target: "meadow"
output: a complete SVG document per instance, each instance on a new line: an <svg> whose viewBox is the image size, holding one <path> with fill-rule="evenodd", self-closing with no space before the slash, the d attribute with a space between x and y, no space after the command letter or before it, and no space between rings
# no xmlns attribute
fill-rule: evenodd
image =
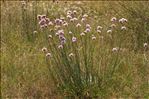
<svg viewBox="0 0 149 99"><path fill-rule="evenodd" d="M1 74L1 98L4 99L149 99L149 1L54 1L0 1L1 7Z"/></svg>

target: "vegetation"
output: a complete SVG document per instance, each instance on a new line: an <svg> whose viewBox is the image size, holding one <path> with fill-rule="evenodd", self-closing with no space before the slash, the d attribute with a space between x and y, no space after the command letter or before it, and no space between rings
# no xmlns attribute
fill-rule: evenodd
<svg viewBox="0 0 149 99"><path fill-rule="evenodd" d="M47 98L54 99L114 99L129 99L149 99L149 30L149 1L69 1L61 1L57 2L47 1L1 1L1 98L16 98L43 99Z"/></svg>

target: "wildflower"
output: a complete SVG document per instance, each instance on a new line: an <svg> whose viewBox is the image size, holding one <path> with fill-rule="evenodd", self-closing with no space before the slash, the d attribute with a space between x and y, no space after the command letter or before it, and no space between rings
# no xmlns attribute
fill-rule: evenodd
<svg viewBox="0 0 149 99"><path fill-rule="evenodd" d="M63 35L59 35L60 42L61 41L67 40L66 39Z"/></svg>
<svg viewBox="0 0 149 99"><path fill-rule="evenodd" d="M56 19L55 22L57 25L61 25L62 24L62 20L60 19Z"/></svg>
<svg viewBox="0 0 149 99"><path fill-rule="evenodd" d="M98 26L97 25L97 30L102 29L104 27Z"/></svg>
<svg viewBox="0 0 149 99"><path fill-rule="evenodd" d="M64 35L64 30L60 29L62 30L58 30L59 35Z"/></svg>
<svg viewBox="0 0 149 99"><path fill-rule="evenodd" d="M76 42L77 40L77 38L76 37L72 37L72 42Z"/></svg>
<svg viewBox="0 0 149 99"><path fill-rule="evenodd" d="M48 51L46 47L43 47L42 50L42 52L47 52Z"/></svg>
<svg viewBox="0 0 149 99"><path fill-rule="evenodd" d="M115 17L111 18L111 22L115 22L117 19L118 18Z"/></svg>
<svg viewBox="0 0 149 99"><path fill-rule="evenodd" d="M107 30L107 33L112 33L112 30Z"/></svg>
<svg viewBox="0 0 149 99"><path fill-rule="evenodd" d="M148 45L147 43L144 43L144 44L145 49Z"/></svg>
<svg viewBox="0 0 149 99"><path fill-rule="evenodd" d="M73 18L74 22L75 21L79 20L77 18Z"/></svg>
<svg viewBox="0 0 149 99"><path fill-rule="evenodd" d="M109 27L114 28L117 26L114 24L113 24Z"/></svg>
<svg viewBox="0 0 149 99"><path fill-rule="evenodd" d="M71 15L72 13L72 11L68 10L67 13L67 15Z"/></svg>
<svg viewBox="0 0 149 99"><path fill-rule="evenodd" d="M79 35L84 36L86 34L83 32Z"/></svg>
<svg viewBox="0 0 149 99"><path fill-rule="evenodd" d="M77 14L77 11L75 10L74 9L73 14Z"/></svg>
<svg viewBox="0 0 149 99"><path fill-rule="evenodd" d="M88 24L86 24L86 28L92 29L90 28L92 27Z"/></svg>
<svg viewBox="0 0 149 99"><path fill-rule="evenodd" d="M126 30L126 28L127 27L123 26L122 25L121 30Z"/></svg>
<svg viewBox="0 0 149 99"><path fill-rule="evenodd" d="M118 48L116 47L112 49L113 52L117 52L118 50Z"/></svg>
<svg viewBox="0 0 149 99"><path fill-rule="evenodd" d="M63 48L63 45L59 45L58 48L61 49Z"/></svg>
<svg viewBox="0 0 149 99"><path fill-rule="evenodd" d="M97 30L97 33L101 33L101 30Z"/></svg>
<svg viewBox="0 0 149 99"><path fill-rule="evenodd" d="M88 27L84 32L86 33L91 31Z"/></svg>
<svg viewBox="0 0 149 99"><path fill-rule="evenodd" d="M60 34L57 32L54 34L57 36Z"/></svg>
<svg viewBox="0 0 149 99"><path fill-rule="evenodd" d="M47 53L46 56L47 57L52 57L51 53Z"/></svg>
<svg viewBox="0 0 149 99"><path fill-rule="evenodd" d="M72 16L71 15L67 15L67 18L72 19Z"/></svg>
<svg viewBox="0 0 149 99"><path fill-rule="evenodd" d="M46 20L45 19L41 19L39 22L39 25L43 25L46 24Z"/></svg>
<svg viewBox="0 0 149 99"><path fill-rule="evenodd" d="M41 20L41 15L37 15L37 19L40 20Z"/></svg>
<svg viewBox="0 0 149 99"><path fill-rule="evenodd" d="M46 18L46 15L42 15L41 18L44 19Z"/></svg>
<svg viewBox="0 0 149 99"><path fill-rule="evenodd" d="M48 35L48 38L52 38L52 35Z"/></svg>
<svg viewBox="0 0 149 99"><path fill-rule="evenodd" d="M79 23L75 26L77 27L81 27L81 24Z"/></svg>
<svg viewBox="0 0 149 99"><path fill-rule="evenodd" d="M49 24L50 20L49 18L45 18L46 24Z"/></svg>
<svg viewBox="0 0 149 99"><path fill-rule="evenodd" d="M73 17L71 20L70 18L70 22L74 22L75 21Z"/></svg>
<svg viewBox="0 0 149 99"><path fill-rule="evenodd" d="M92 40L95 40L97 38L94 36L92 36Z"/></svg>
<svg viewBox="0 0 149 99"><path fill-rule="evenodd" d="M66 22L62 25L64 26L68 26L68 23Z"/></svg>
<svg viewBox="0 0 149 99"><path fill-rule="evenodd" d="M37 31L34 31L33 34L37 34Z"/></svg>
<svg viewBox="0 0 149 99"><path fill-rule="evenodd" d="M60 42L62 46L63 45L66 43L66 39L65 39Z"/></svg>
<svg viewBox="0 0 149 99"><path fill-rule="evenodd" d="M71 30L70 32L69 30L69 34L72 34Z"/></svg>
<svg viewBox="0 0 149 99"><path fill-rule="evenodd" d="M87 19L83 18L81 20L82 23L86 21L85 20Z"/></svg>
<svg viewBox="0 0 149 99"><path fill-rule="evenodd" d="M122 18L118 20L120 21L118 22L122 23L127 22L127 19L123 18Z"/></svg>
<svg viewBox="0 0 149 99"><path fill-rule="evenodd" d="M66 19L63 17L59 18L63 21Z"/></svg>
<svg viewBox="0 0 149 99"><path fill-rule="evenodd" d="M74 54L72 53L70 53L69 56L70 57L74 56Z"/></svg>

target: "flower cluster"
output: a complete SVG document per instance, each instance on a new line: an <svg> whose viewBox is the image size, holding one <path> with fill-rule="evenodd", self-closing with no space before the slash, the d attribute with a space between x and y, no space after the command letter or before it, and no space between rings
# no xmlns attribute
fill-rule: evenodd
<svg viewBox="0 0 149 99"><path fill-rule="evenodd" d="M52 23L49 18L46 17L46 15L38 15L37 18L38 18L40 27L43 28L47 27L47 26L52 24Z"/></svg>

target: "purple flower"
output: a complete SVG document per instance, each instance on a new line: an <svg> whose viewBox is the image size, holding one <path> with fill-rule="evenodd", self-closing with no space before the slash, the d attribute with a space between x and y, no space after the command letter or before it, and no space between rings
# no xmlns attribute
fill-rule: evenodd
<svg viewBox="0 0 149 99"><path fill-rule="evenodd" d="M87 29L83 32L87 33L91 31L90 28L85 28Z"/></svg>
<svg viewBox="0 0 149 99"><path fill-rule="evenodd" d="M77 40L77 38L76 37L72 37L72 42L76 42Z"/></svg>
<svg viewBox="0 0 149 99"><path fill-rule="evenodd" d="M116 17L112 17L114 18L111 18L111 22L116 22L117 18Z"/></svg>

